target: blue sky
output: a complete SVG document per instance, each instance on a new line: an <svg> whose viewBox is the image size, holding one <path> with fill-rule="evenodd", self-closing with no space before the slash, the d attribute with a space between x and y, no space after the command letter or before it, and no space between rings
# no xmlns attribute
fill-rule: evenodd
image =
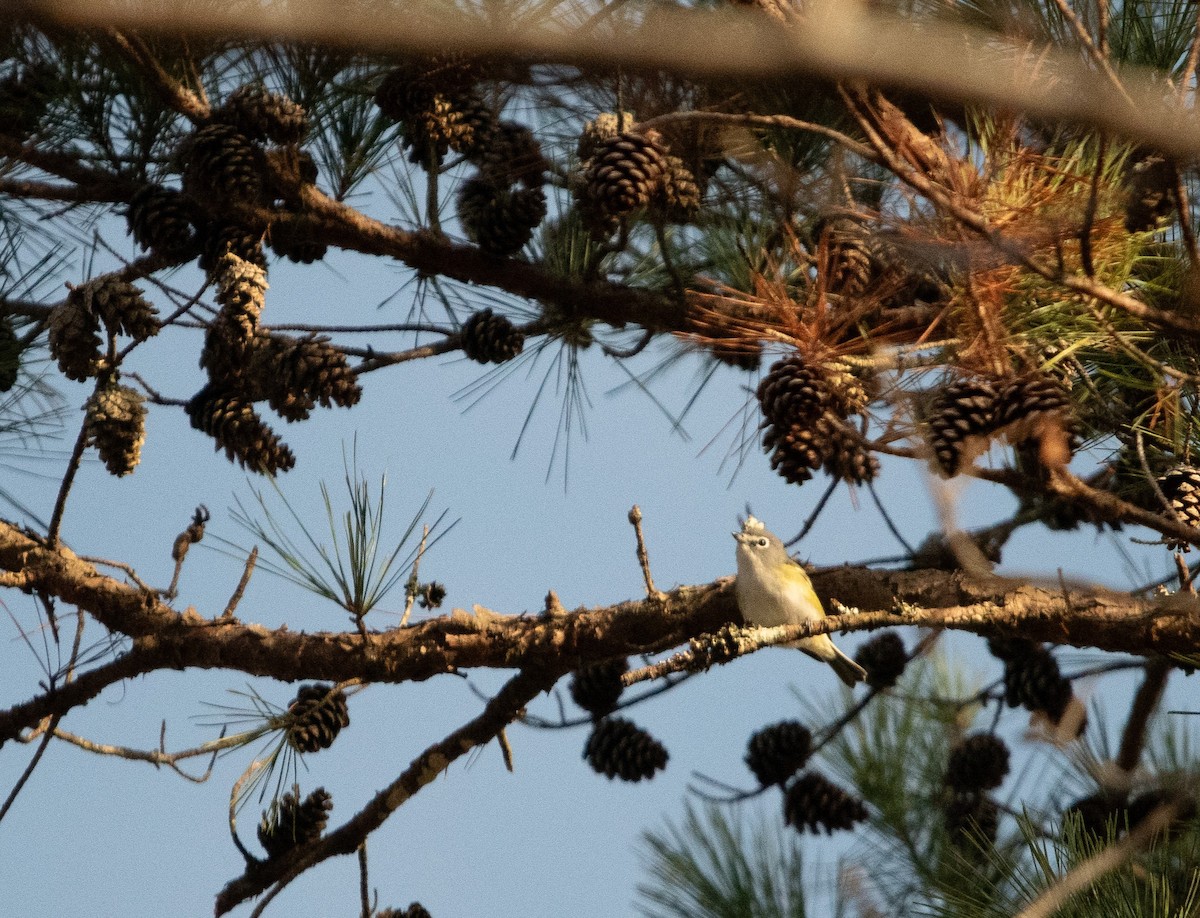
<svg viewBox="0 0 1200 918"><path fill-rule="evenodd" d="M822 479L797 489L775 476L757 448L733 481L720 463L735 434L720 430L741 407L758 377L723 368L688 418L688 440L676 434L648 398L632 389L608 394L629 378L594 346L582 359L593 408L587 414L589 439L573 436L567 489L560 462L546 475L559 404L551 398L539 411L515 460L509 456L542 372L517 373L466 414L453 395L485 370L458 357L398 366L366 377L363 403L351 410L317 411L307 423L278 427L299 458L296 469L279 480L288 500L323 526L320 480L342 501L343 453L356 438L360 470L372 481L387 472L389 512L398 532L432 488L431 519L444 509L458 524L426 557L420 574L448 586L447 609L478 604L508 615L538 610L552 588L566 606L603 605L643 594L627 511L639 503L657 586L707 582L734 573L732 530L747 505L785 539L798 530L825 487ZM796 652L774 649L698 677L630 713L664 742L672 755L667 771L650 783L623 785L594 775L579 758L587 730L510 729L517 771L507 774L495 744L457 764L392 817L369 841L371 880L384 907L420 900L436 917L480 915L597 918L632 913L639 833L681 813L693 771L748 785L742 757L748 735L768 722L802 715L794 695L832 699L842 690L831 671ZM229 787L251 760L253 747L220 758L208 783L193 785L170 772L54 744L0 830L0 914L37 917L83 909L100 917L210 914L214 893L242 868L225 826ZM200 502L213 510L209 533L249 544L228 510L266 482L247 478L189 426L182 410L154 407L141 467L129 479L113 479L94 458L81 469L65 518L63 537L76 552L130 562L153 585L170 581L170 544ZM333 826L341 823L430 744L478 712L480 703L464 680L447 675L421 684L371 687L351 699L352 723L330 750L306 757L299 779L304 792L323 784L334 796ZM188 747L216 736L211 705L239 703L229 690L254 690L285 707L296 687L222 672L155 673L111 689L63 722L63 727L93 740L153 749L165 718L168 749ZM336 254L312 269L273 264L264 322L405 320L406 297L376 311L407 273L364 258ZM1005 552L1004 572L1075 576L1126 589L1132 581L1109 537L1053 535L1033 527L1019 532ZM900 553L868 496L840 488L798 553L820 566ZM312 631L345 627L344 612L260 570L238 608L243 620ZM342 857L297 880L267 911L299 918L357 914L357 865ZM170 397L188 397L200 384L197 331L171 331L144 349L135 366ZM911 542L935 526L926 474L909 463L886 462L878 491ZM241 575L240 563L202 545L190 552L178 603L218 615ZM6 617L0 696L8 702L29 697L41 675L38 662ZM973 484L959 507L964 525L998 519L1013 503L985 485ZM700 359L691 357L653 389L668 406L682 406ZM6 475L6 480L48 517L57 484ZM0 753L0 787L11 788L33 749L10 742ZM961 666L993 673L981 641L962 639L952 644ZM7 593L8 610L27 629L37 623L31 599ZM846 848L819 838L808 842L810 864L836 860ZM260 806L251 802L240 818L240 835L252 849ZM368 623L388 628L404 600L399 590ZM500 686L504 673L470 672L470 682L485 692ZM1137 557L1165 566L1165 551L1128 545ZM85 390L64 389L72 425ZM66 459L52 456L35 466L55 476ZM103 225L109 241L127 251L119 226ZM542 698L532 711L552 718L556 704ZM630 366L647 370L657 358L648 352ZM185 288L197 280L187 271L172 281ZM859 638L844 636L838 642L851 651ZM1176 707L1189 702L1176 681ZM102 636L91 622L84 641Z"/></svg>

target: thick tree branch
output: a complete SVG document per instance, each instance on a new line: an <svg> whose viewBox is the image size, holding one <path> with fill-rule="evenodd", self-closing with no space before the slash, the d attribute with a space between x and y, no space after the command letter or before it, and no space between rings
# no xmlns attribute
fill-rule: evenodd
<svg viewBox="0 0 1200 918"><path fill-rule="evenodd" d="M1044 119L1088 124L1126 136L1137 137L1166 152L1185 155L1200 147L1200 123L1182 101L1164 98L1160 84L1149 76L1123 69L1120 88L1096 79L1095 71L1072 49L1054 49L955 24L907 20L873 13L866 4L849 5L835 0L811 4L812 14L787 27L743 9L673 10L627 22L614 15L605 28L571 30L562 26L562 10L545 6L543 18L503 24L494 17L413 3L399 13L394 7L332 3L273 3L250 7L167 4L119 0L45 0L23 5L31 13L65 25L274 40L284 39L360 49L433 53L457 50L501 60L536 60L596 67L669 70L679 74L755 78L805 74L890 85L948 100L1004 107ZM713 35L720 35L721 54L712 53Z"/></svg>
<svg viewBox="0 0 1200 918"><path fill-rule="evenodd" d="M290 681L300 677L336 681L357 678L369 682L417 681L466 668L547 668L567 661L571 667L620 655L663 652L740 619L729 578L698 586L679 587L656 599L636 600L554 616L507 616L479 609L473 614L460 611L404 628L368 634L365 643L357 633L274 631L231 618L207 619L190 609L180 614L155 595L102 575L65 548L50 550L9 524L0 523L0 570L21 572L25 585L86 610L110 629L136 638L135 650L110 666L83 675L71 685L0 714L0 740L48 716L83 703L117 679L163 667L225 669ZM819 594L854 610L854 616L836 616L806 632L867 630L896 625L954 628L986 636L1018 637L1127 653L1194 654L1200 649L1200 601L1184 594L1146 600L1093 589L1046 589L999 577L971 577L960 571L887 571L845 566L813 575Z"/></svg>

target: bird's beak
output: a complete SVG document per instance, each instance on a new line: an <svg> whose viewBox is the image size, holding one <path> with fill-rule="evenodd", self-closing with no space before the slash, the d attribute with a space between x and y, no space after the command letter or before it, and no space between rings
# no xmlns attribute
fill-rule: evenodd
<svg viewBox="0 0 1200 918"><path fill-rule="evenodd" d="M745 533L741 532L733 532L732 535L734 539L740 543L744 541L745 537Z"/></svg>

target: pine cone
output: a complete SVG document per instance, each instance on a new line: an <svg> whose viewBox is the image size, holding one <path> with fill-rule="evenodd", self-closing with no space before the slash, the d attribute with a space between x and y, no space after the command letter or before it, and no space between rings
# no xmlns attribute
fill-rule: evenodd
<svg viewBox="0 0 1200 918"><path fill-rule="evenodd" d="M272 224L268 233L270 248L278 255L296 263L311 264L324 258L328 250L328 246L305 232L296 221L280 221Z"/></svg>
<svg viewBox="0 0 1200 918"><path fill-rule="evenodd" d="M24 141L37 131L48 106L55 96L57 77L49 65L34 65L25 67L11 73L0 82L0 133Z"/></svg>
<svg viewBox="0 0 1200 918"><path fill-rule="evenodd" d="M299 785L293 785L292 791L285 793L282 798L272 802L270 809L264 812L258 828L258 839L270 858L276 858L296 848L317 840L327 827L329 813L333 807L331 795L323 788L316 789L299 802Z"/></svg>
<svg viewBox="0 0 1200 918"><path fill-rule="evenodd" d="M995 424L997 432L1003 432L1013 444L1038 437L1039 425L1052 418L1070 433L1071 399L1059 380L1044 374L1037 374L1009 381L999 389L996 405Z"/></svg>
<svg viewBox="0 0 1200 918"><path fill-rule="evenodd" d="M86 285L73 289L69 297L90 298L92 310L102 318L105 324L112 332L127 335L140 342L156 335L161 327L157 312L143 296L140 289L129 283L109 277L96 284Z"/></svg>
<svg viewBox="0 0 1200 918"><path fill-rule="evenodd" d="M614 712L624 688L620 677L629 670L627 658L614 660L590 666L573 673L569 686L571 697L578 706L587 711L596 719L604 717Z"/></svg>
<svg viewBox="0 0 1200 918"><path fill-rule="evenodd" d="M988 380L966 380L949 384L938 392L930 406L927 422L930 430L930 443L937 465L946 477L956 475L963 464L970 461L969 451L979 439L987 440L995 429L998 394L996 388Z"/></svg>
<svg viewBox="0 0 1200 918"><path fill-rule="evenodd" d="M361 387L343 352L329 344L327 337L311 335L298 339L283 335L260 336L254 339L245 375L246 394L253 400L266 398L270 407L289 421L304 420L318 403L323 407L351 407L361 399Z"/></svg>
<svg viewBox="0 0 1200 918"><path fill-rule="evenodd" d="M375 918L431 918L430 913L418 901L410 904L408 908L403 910L395 909L385 909L376 913Z"/></svg>
<svg viewBox="0 0 1200 918"><path fill-rule="evenodd" d="M101 360L99 322L95 314L87 310L78 298L68 296L67 301L50 312L48 323L48 343L51 355L55 358L60 369L68 379L82 381L96 375Z"/></svg>
<svg viewBox="0 0 1200 918"><path fill-rule="evenodd" d="M711 346L711 355L719 362L749 372L757 371L760 367L762 362L762 346L756 342L735 341L731 340L727 343L718 341Z"/></svg>
<svg viewBox="0 0 1200 918"><path fill-rule="evenodd" d="M793 720L780 722L765 727L753 734L748 743L745 762L763 787L785 784L797 771L804 767L812 752L812 736L810 731L799 722Z"/></svg>
<svg viewBox="0 0 1200 918"><path fill-rule="evenodd" d="M546 197L541 187L513 189L498 187L479 177L474 177L465 181L459 192L457 202L458 216L468 237L486 253L502 257L513 255L522 249L532 238L534 230L546 216Z"/></svg>
<svg viewBox="0 0 1200 918"><path fill-rule="evenodd" d="M1161 220L1171 214L1175 208L1175 196L1176 174L1174 165L1164 154L1141 148L1131 157L1127 181L1128 189L1125 226L1129 232L1145 232L1156 228Z"/></svg>
<svg viewBox="0 0 1200 918"><path fill-rule="evenodd" d="M667 155L664 176L654 203L669 221L680 223L688 223L694 220L700 209L702 196L693 174L679 157L672 155Z"/></svg>
<svg viewBox="0 0 1200 918"><path fill-rule="evenodd" d="M952 791L948 796L943 809L946 829L954 844L961 844L972 839L981 839L989 844L994 844L998 833L999 811L995 802L985 793L978 791Z"/></svg>
<svg viewBox="0 0 1200 918"><path fill-rule="evenodd" d="M879 462L869 451L856 431L850 428L846 422L827 415L830 425L828 456L823 466L828 474L852 484L864 484L874 479L880 470Z"/></svg>
<svg viewBox="0 0 1200 918"><path fill-rule="evenodd" d="M505 316L495 315L490 308L475 313L464 323L461 334L462 349L468 358L479 363L503 363L516 357L523 351L524 337Z"/></svg>
<svg viewBox="0 0 1200 918"><path fill-rule="evenodd" d="M1113 838L1125 831L1127 816L1126 810L1128 795L1114 790L1102 790L1073 802L1064 809L1063 818L1064 824L1074 816L1079 819L1082 831L1106 840L1109 836L1109 825L1113 826Z"/></svg>
<svg viewBox="0 0 1200 918"><path fill-rule="evenodd" d="M987 643L988 650L994 657L1002 662L1006 663L1024 658L1040 650L1040 645L1028 639L1020 638L988 638Z"/></svg>
<svg viewBox="0 0 1200 918"><path fill-rule="evenodd" d="M758 386L756 393L764 420L785 432L794 424L806 425L819 418L836 400L822 367L797 354L780 360L773 364Z"/></svg>
<svg viewBox="0 0 1200 918"><path fill-rule="evenodd" d="M653 777L656 772L665 768L669 757L666 748L651 735L628 720L616 717L606 717L596 723L585 745L583 756L597 773L604 774L610 779L617 777L624 781L635 782Z"/></svg>
<svg viewBox="0 0 1200 918"><path fill-rule="evenodd" d="M860 225L851 220L833 220L822 232L828 239L827 246L828 274L825 285L830 292L849 298L860 297L872 287L878 274L877 262L868 239Z"/></svg>
<svg viewBox="0 0 1200 918"><path fill-rule="evenodd" d="M812 478L812 472L826 465L833 458L834 439L838 421L828 411L807 425L795 424L781 433L781 429L773 426L766 429L763 440L764 451L771 453L770 464L789 484L801 484Z"/></svg>
<svg viewBox="0 0 1200 918"><path fill-rule="evenodd" d="M251 262L240 258L236 254L228 253L218 263L215 274L216 300L222 307L218 320L239 326L242 335L248 339L253 337L258 328L259 318L265 302L265 292L268 287L265 270Z"/></svg>
<svg viewBox="0 0 1200 918"><path fill-rule="evenodd" d="M585 197L601 215L622 218L648 205L658 192L667 170L667 152L655 137L631 132L624 132L602 144L585 169L583 191Z"/></svg>
<svg viewBox="0 0 1200 918"><path fill-rule="evenodd" d="M529 128L519 123L504 120L495 125L477 152L467 157L479 166L481 176L496 186L504 187L519 183L528 188L541 188L545 183L545 174L549 166L541 150L541 145Z"/></svg>
<svg viewBox="0 0 1200 918"><path fill-rule="evenodd" d="M283 95L271 92L261 83L249 83L235 90L216 113L217 119L233 126L249 139L260 141L266 139L279 144L296 144L302 141L308 130L308 118L303 107Z"/></svg>
<svg viewBox="0 0 1200 918"><path fill-rule="evenodd" d="M1004 677L1005 697L1009 707L1023 706L1026 710L1043 712L1055 724L1059 723L1073 695L1071 682L1061 676L1057 662L1052 654L1043 647L1035 644L1026 653L1006 660Z"/></svg>
<svg viewBox="0 0 1200 918"><path fill-rule="evenodd" d="M390 71L379 84L375 94L375 103L386 116L397 122L404 122L431 108L433 97L439 93L450 95L460 95L470 92L480 74L478 66L458 55L444 54L415 59Z"/></svg>
<svg viewBox="0 0 1200 918"><path fill-rule="evenodd" d="M945 784L954 790L962 792L991 790L999 787L1009 770L1009 751L1007 745L999 738L989 733L977 733L962 739L951 748L945 775Z"/></svg>
<svg viewBox="0 0 1200 918"><path fill-rule="evenodd" d="M126 386L114 384L97 389L85 405L86 443L96 447L100 458L110 473L119 477L132 473L140 460L140 452L145 440L145 416L144 397L138 392Z"/></svg>
<svg viewBox="0 0 1200 918"><path fill-rule="evenodd" d="M411 148L410 161L428 169L431 152L439 164L449 149L473 154L486 144L494 122L492 113L472 89L479 73L476 67L457 56L444 55L416 60L395 69L385 76L376 90L375 103L386 116L400 123L403 142Z"/></svg>
<svg viewBox="0 0 1200 918"><path fill-rule="evenodd" d="M808 771L796 778L785 790L784 809L785 824L793 826L799 833L807 830L817 835L822 829L828 834L840 829L851 829L855 823L866 820L868 814L862 801L853 797L816 772Z"/></svg>
<svg viewBox="0 0 1200 918"><path fill-rule="evenodd" d="M151 184L142 186L132 196L125 214L129 232L140 247L168 257L191 254L196 245L195 225L199 220L194 203L179 191Z"/></svg>
<svg viewBox="0 0 1200 918"><path fill-rule="evenodd" d="M14 327L10 316L0 316L0 392L7 392L11 390L18 380L23 349Z"/></svg>
<svg viewBox="0 0 1200 918"><path fill-rule="evenodd" d="M350 721L346 696L343 690L334 691L334 685L316 683L301 686L295 699L289 704L288 711L291 721L287 727L286 736L288 744L301 753L312 753L331 746L341 729L348 726Z"/></svg>
<svg viewBox="0 0 1200 918"><path fill-rule="evenodd" d="M215 439L218 448L223 448L228 458L255 472L273 475L281 471L288 471L295 466L295 457L254 411L250 404L234 393L211 384L206 386L190 400L186 408L192 427L202 431Z"/></svg>
<svg viewBox="0 0 1200 918"><path fill-rule="evenodd" d="M211 123L197 129L182 145L179 155L183 165L183 186L185 192L211 210L218 210L221 203L230 201L252 203L262 198L264 168L262 150L236 128L228 124Z"/></svg>
<svg viewBox="0 0 1200 918"><path fill-rule="evenodd" d="M201 268L207 275L215 273L222 260L227 254L231 254L266 271L267 264L262 249L263 230L237 223L217 222L208 227L203 237L203 250L199 262Z"/></svg>
<svg viewBox="0 0 1200 918"><path fill-rule="evenodd" d="M1158 479L1159 486L1174 512L1184 524L1196 528L1200 528L1200 469L1185 465L1180 465L1170 470L1163 476ZM1187 543L1169 539L1168 548L1173 551L1189 551L1191 546Z"/></svg>
<svg viewBox="0 0 1200 918"><path fill-rule="evenodd" d="M601 113L593 120L586 123L578 141L577 151L579 162L584 163L591 159L605 143L615 138L620 134L630 129L637 120L633 113L625 111L620 117L614 113Z"/></svg>
<svg viewBox="0 0 1200 918"><path fill-rule="evenodd" d="M895 686L903 674L908 662L908 657L902 640L896 631L885 631L866 642L857 650L854 660L868 672L866 682L872 689L881 690Z"/></svg>

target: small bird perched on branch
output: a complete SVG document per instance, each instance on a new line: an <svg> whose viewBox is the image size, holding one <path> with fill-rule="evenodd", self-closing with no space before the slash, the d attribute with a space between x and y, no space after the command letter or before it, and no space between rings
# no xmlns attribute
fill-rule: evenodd
<svg viewBox="0 0 1200 918"><path fill-rule="evenodd" d="M745 621L754 626L769 627L823 620L826 614L807 574L802 567L789 556L781 540L752 515L744 521L742 530L732 534L737 542L736 556L737 560L736 593L739 608ZM867 672L836 647L827 633L791 642L788 646L797 648L818 660L830 664L843 682L851 687L867 678Z"/></svg>

